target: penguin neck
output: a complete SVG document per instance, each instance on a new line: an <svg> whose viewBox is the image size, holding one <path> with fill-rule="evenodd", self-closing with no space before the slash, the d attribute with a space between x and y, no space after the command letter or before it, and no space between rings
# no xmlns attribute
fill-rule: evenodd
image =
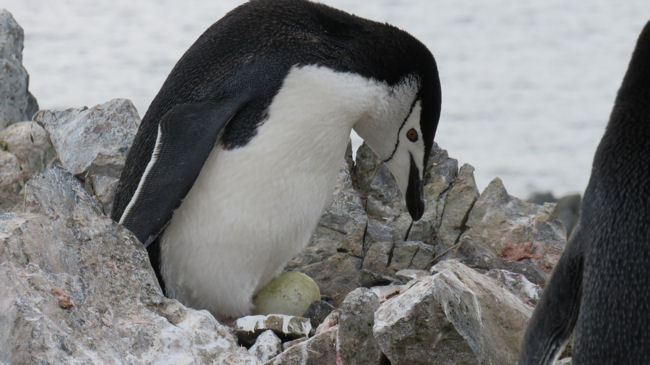
<svg viewBox="0 0 650 365"><path fill-rule="evenodd" d="M393 152L397 144L398 136L401 127L414 104L419 88L419 83L418 78L408 75L395 85L390 86L385 83L377 83L375 87L375 92L372 96L372 105L364 115L354 124L353 129L366 143L381 160L388 158Z"/></svg>
<svg viewBox="0 0 650 365"><path fill-rule="evenodd" d="M261 137L276 146L271 148L284 150L284 154L299 167L311 170L325 168L334 159L336 166L335 173L342 161L352 128L361 120L366 119L375 104L379 94L384 93L385 85L372 79L368 79L356 74L336 71L322 66L308 65L306 66L295 66L290 70L268 109L267 118L258 129L256 138Z"/></svg>

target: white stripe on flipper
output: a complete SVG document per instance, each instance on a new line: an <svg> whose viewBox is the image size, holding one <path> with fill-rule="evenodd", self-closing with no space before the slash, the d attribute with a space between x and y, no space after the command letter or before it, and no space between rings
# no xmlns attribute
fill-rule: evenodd
<svg viewBox="0 0 650 365"><path fill-rule="evenodd" d="M119 223L122 224L128 215L140 196L144 183L147 177L157 160L160 153L162 134L161 128L159 123L157 130L157 135L154 149L151 157L140 180L136 190L131 199L129 203L126 207L120 218Z"/></svg>

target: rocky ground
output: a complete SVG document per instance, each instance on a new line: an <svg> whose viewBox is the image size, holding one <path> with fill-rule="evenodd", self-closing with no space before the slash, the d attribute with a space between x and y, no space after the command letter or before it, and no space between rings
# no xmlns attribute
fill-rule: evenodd
<svg viewBox="0 0 650 365"><path fill-rule="evenodd" d="M206 311L192 309L162 295L144 249L131 233L107 217L117 180L140 119L130 100L114 99L98 106L55 111L38 109L36 101L28 90L28 77L21 63L23 32L8 12L0 10L0 117L0 363L155 363L301 364L515 364L519 343L545 280L558 259L566 241L566 231L553 204L538 205L510 196L498 177L479 194L470 165L461 165L436 145L425 180L426 212L421 220L412 224L393 178L368 147L362 144L353 162L350 150L342 165L331 205L323 214L307 248L290 262L285 270L306 273L318 283L322 296L302 316L272 315L243 317L226 327Z"/></svg>

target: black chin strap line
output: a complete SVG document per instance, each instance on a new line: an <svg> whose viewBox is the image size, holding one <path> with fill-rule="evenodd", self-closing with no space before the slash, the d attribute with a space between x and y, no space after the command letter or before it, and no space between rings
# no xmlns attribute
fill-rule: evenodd
<svg viewBox="0 0 650 365"><path fill-rule="evenodd" d="M408 113L406 117L401 124L401 125L398 131L396 140L394 148L392 152L389 156L389 157L381 162L386 163L391 160L394 156L396 152L399 145L401 132L407 121L411 115L415 105L418 100L417 94L411 105Z"/></svg>

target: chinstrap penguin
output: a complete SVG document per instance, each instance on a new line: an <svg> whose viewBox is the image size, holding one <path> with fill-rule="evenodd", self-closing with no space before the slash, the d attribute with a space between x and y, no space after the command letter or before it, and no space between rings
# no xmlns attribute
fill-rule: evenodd
<svg viewBox="0 0 650 365"><path fill-rule="evenodd" d="M647 23L640 36L615 102L606 131L595 154L590 180L584 195L579 221L550 279L529 323L521 349L519 364L553 364L575 328L572 360L573 364L650 364L650 23Z"/></svg>
<svg viewBox="0 0 650 365"><path fill-rule="evenodd" d="M117 190L111 216L133 232L146 245L154 267L168 295L192 307L209 309L217 318L231 318L250 313L252 295L272 279L306 244L331 196L350 135L353 128L386 164L405 196L408 211L415 221L423 214L422 182L440 115L441 93L436 61L426 47L409 34L389 25L366 20L323 5L302 0L254 1L239 6L209 28L179 60L145 114L127 158Z"/></svg>

